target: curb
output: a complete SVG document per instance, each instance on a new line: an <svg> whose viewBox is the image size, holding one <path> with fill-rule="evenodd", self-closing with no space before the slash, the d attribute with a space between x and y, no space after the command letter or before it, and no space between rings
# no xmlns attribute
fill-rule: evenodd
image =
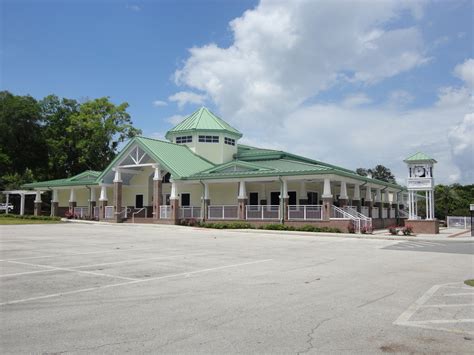
<svg viewBox="0 0 474 355"><path fill-rule="evenodd" d="M444 237L433 236L435 237L397 236L359 234L337 233L307 232L270 230L252 229L218 229L172 225L161 224L143 223L126 224L83 220L74 220L64 218L60 220L70 223L95 224L113 226L126 226L145 227L186 228L191 228L199 230L231 232L262 234L285 235L292 236L315 237L349 238L356 239L363 239L397 241L426 241L430 242L437 241L455 242L470 241L474 242L474 238L470 237L462 238L458 237L454 238L450 236Z"/></svg>

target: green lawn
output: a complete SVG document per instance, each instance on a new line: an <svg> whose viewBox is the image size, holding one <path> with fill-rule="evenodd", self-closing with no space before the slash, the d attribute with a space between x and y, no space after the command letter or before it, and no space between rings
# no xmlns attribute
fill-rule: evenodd
<svg viewBox="0 0 474 355"><path fill-rule="evenodd" d="M62 223L61 221L51 220L46 220L26 219L14 218L2 217L4 218L0 218L0 225L10 225L31 224L51 224Z"/></svg>
<svg viewBox="0 0 474 355"><path fill-rule="evenodd" d="M467 280L463 282L466 284L466 285L474 287L474 279L470 279L472 280Z"/></svg>

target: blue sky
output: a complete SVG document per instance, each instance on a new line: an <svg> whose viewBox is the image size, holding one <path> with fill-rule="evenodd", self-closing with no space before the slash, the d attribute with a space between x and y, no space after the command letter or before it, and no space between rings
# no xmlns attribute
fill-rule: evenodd
<svg viewBox="0 0 474 355"><path fill-rule="evenodd" d="M376 2L308 1L304 2L232 1L25 1L1 0L1 88L17 94L29 94L39 99L49 94L78 99L108 96L116 103L126 101L135 124L148 136L160 137L175 123L204 103L244 133L243 142L287 150L351 168L370 167L380 163L390 167L401 181L405 177L403 158L421 149L439 160L439 182L473 182L472 141L472 113L473 1L398 1Z"/></svg>

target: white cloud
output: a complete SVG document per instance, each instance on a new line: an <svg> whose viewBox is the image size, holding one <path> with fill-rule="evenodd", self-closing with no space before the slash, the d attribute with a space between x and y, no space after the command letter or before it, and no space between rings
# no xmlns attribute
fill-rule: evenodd
<svg viewBox="0 0 474 355"><path fill-rule="evenodd" d="M355 93L357 94L353 94L346 96L347 97L343 100L342 104L347 107L354 107L363 105L371 103L372 101L366 94L362 93Z"/></svg>
<svg viewBox="0 0 474 355"><path fill-rule="evenodd" d="M137 12L141 11L142 8L138 5L134 4L130 5L126 5L126 8L132 11Z"/></svg>
<svg viewBox="0 0 474 355"><path fill-rule="evenodd" d="M176 83L205 92L218 106L222 115L240 123L242 127L254 127L257 114L261 126L278 123L275 118L282 117L298 108L305 101L335 84L348 82L369 85L426 63L421 32L415 27L387 28L389 24L408 10L418 17L422 15L422 5L414 1L352 2L310 1L268 1L264 0L255 9L246 11L242 16L229 23L234 36L234 43L226 49L213 44L190 49L190 56L175 74Z"/></svg>
<svg viewBox="0 0 474 355"><path fill-rule="evenodd" d="M350 2L312 1L268 1L264 0L255 9L247 11L229 24L235 39L227 49L211 44L190 49L190 56L175 74L176 83L203 93L216 104L222 117L245 133L242 142L255 143L259 146L267 145L349 168L370 167L380 163L390 168L403 183L407 169L402 159L418 151L423 151L437 159L436 174L437 181L450 183L467 177L460 172L463 168L453 156L457 134L449 133L467 113L472 111L470 93L467 87L446 87L440 89L438 101L430 107L411 109L403 108L414 99L411 93L401 90L394 90L387 99L387 105L366 105L374 102L359 90L427 63L425 44L418 27L396 27L393 21L410 12L416 22L423 14L423 3L414 1ZM310 104L318 94L335 86L358 88L357 92L347 96L341 103ZM464 72L465 64L454 72L468 82L470 77Z"/></svg>
<svg viewBox="0 0 474 355"><path fill-rule="evenodd" d="M469 88L474 89L474 59L470 58L472 59L467 59L464 63L457 65L454 70L455 75L461 79L466 83Z"/></svg>
<svg viewBox="0 0 474 355"><path fill-rule="evenodd" d="M153 105L157 107L160 107L167 106L167 102L165 101L159 100L155 100L154 102L153 100Z"/></svg>
<svg viewBox="0 0 474 355"><path fill-rule="evenodd" d="M206 99L206 95L202 95L192 92L185 91L181 91L177 93L176 93L168 98L168 100L173 102L177 102L179 108L183 108L188 103L200 105L204 103Z"/></svg>
<svg viewBox="0 0 474 355"><path fill-rule="evenodd" d="M176 125L182 121L186 116L180 115L173 115L171 116L166 118L165 121L166 121L172 124L172 125Z"/></svg>
<svg viewBox="0 0 474 355"><path fill-rule="evenodd" d="M397 108L402 108L407 105L414 101L414 96L408 92L404 90L394 90L396 91L392 91L389 95L388 101L389 105L394 107Z"/></svg>
<svg viewBox="0 0 474 355"><path fill-rule="evenodd" d="M450 129L448 136L451 147L451 151L455 162L459 168L460 172L460 180L467 182L474 183L474 113L465 114L464 118L461 122Z"/></svg>

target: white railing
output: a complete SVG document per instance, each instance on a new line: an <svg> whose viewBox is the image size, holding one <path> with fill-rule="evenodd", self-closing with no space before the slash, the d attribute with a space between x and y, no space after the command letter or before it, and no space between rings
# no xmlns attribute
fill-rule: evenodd
<svg viewBox="0 0 474 355"><path fill-rule="evenodd" d="M372 218L368 217L357 211L355 206L347 206L343 208L344 211L350 214L355 218L359 219L359 228L363 228L366 230L372 230ZM356 225L357 227L357 222Z"/></svg>
<svg viewBox="0 0 474 355"><path fill-rule="evenodd" d="M188 218L192 218L197 219L202 217L201 214L201 207L187 206L183 206L181 207L180 208L180 218L183 219Z"/></svg>
<svg viewBox="0 0 474 355"><path fill-rule="evenodd" d="M354 224L355 228L358 233L360 233L361 229L361 219L353 216L353 215L336 206L332 205L331 208L331 219L342 220L351 220Z"/></svg>
<svg viewBox="0 0 474 355"><path fill-rule="evenodd" d="M171 219L171 206L167 205L161 205L160 208L160 219Z"/></svg>
<svg viewBox="0 0 474 355"><path fill-rule="evenodd" d="M117 213L119 218L122 219L127 219L129 214L130 214L131 210L130 208L126 207L122 207L120 212Z"/></svg>
<svg viewBox="0 0 474 355"><path fill-rule="evenodd" d="M147 218L147 208L145 207L143 207L132 213L132 223L134 223L135 215L141 213L143 210L144 212L145 218Z"/></svg>
<svg viewBox="0 0 474 355"><path fill-rule="evenodd" d="M459 216L447 216L447 226L448 228L452 228L469 229L471 226L471 217Z"/></svg>
<svg viewBox="0 0 474 355"><path fill-rule="evenodd" d="M408 218L409 216L408 211L402 210L403 209L399 209L399 218Z"/></svg>
<svg viewBox="0 0 474 355"><path fill-rule="evenodd" d="M105 219L113 219L114 217L114 206L105 206Z"/></svg>
<svg viewBox="0 0 474 355"><path fill-rule="evenodd" d="M369 207L367 206L361 206L361 214L362 214L367 217L369 217Z"/></svg>
<svg viewBox="0 0 474 355"><path fill-rule="evenodd" d="M382 218L388 218L388 209L386 208L382 208Z"/></svg>
<svg viewBox="0 0 474 355"><path fill-rule="evenodd" d="M93 213L92 217L95 219L99 219L100 209L100 207L99 206L95 206L93 209Z"/></svg>
<svg viewBox="0 0 474 355"><path fill-rule="evenodd" d="M238 206L236 205L217 205L213 206L208 206L208 219L238 219Z"/></svg>
<svg viewBox="0 0 474 355"><path fill-rule="evenodd" d="M246 219L251 220L280 220L280 205L246 205Z"/></svg>
<svg viewBox="0 0 474 355"><path fill-rule="evenodd" d="M288 220L322 220L323 217L322 212L322 205L288 205Z"/></svg>
<svg viewBox="0 0 474 355"><path fill-rule="evenodd" d="M74 209L73 211L75 216L76 216L82 219L83 218L87 217L90 214L88 213L89 209L88 207L74 207Z"/></svg>
<svg viewBox="0 0 474 355"><path fill-rule="evenodd" d="M397 217L395 215L395 209L391 208L389 211L389 218L393 218Z"/></svg>
<svg viewBox="0 0 474 355"><path fill-rule="evenodd" d="M372 207L372 218L380 218L379 215L379 208L377 207Z"/></svg>

